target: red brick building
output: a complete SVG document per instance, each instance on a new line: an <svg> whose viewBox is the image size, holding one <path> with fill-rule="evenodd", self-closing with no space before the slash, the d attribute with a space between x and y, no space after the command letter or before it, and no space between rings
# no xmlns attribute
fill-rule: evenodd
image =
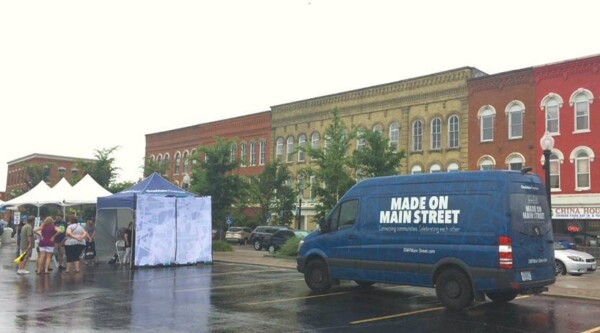
<svg viewBox="0 0 600 333"><path fill-rule="evenodd" d="M506 169L520 170L522 167L529 166L534 168L534 172L543 173L537 160L539 147L535 124L537 113L535 101L535 83L532 67L518 70L470 79L468 83L469 95L469 170Z"/></svg>
<svg viewBox="0 0 600 333"><path fill-rule="evenodd" d="M539 147L539 139L548 131L553 136L555 143L551 153L550 163L553 216L559 233L576 233L587 236L582 239L586 242L595 242L595 236L600 234L600 166L594 155L600 151L600 105L600 55L534 67L534 73L536 84L536 137L538 141L532 142ZM537 148L537 160L539 166L544 160L541 149Z"/></svg>
<svg viewBox="0 0 600 333"><path fill-rule="evenodd" d="M28 190L26 182L28 179L25 169L27 165L38 165L42 166L47 165L49 166L47 177L45 180L48 185L52 187L64 176L69 182L73 183L72 179L81 177L80 172L75 166L75 162L79 160L92 163L96 160L90 159L43 154L34 153L8 162L6 188L6 199L13 199L10 196L11 191L18 190Z"/></svg>
<svg viewBox="0 0 600 333"><path fill-rule="evenodd" d="M166 163L167 167L166 176L176 184L183 186L185 177L189 172L191 167L189 158L200 146L211 145L215 143L217 137L235 141L232 153L241 161L240 175L246 176L259 174L263 170L266 163L270 160L271 135L271 111L266 111L253 114L166 131L146 135L146 157L161 164Z"/></svg>

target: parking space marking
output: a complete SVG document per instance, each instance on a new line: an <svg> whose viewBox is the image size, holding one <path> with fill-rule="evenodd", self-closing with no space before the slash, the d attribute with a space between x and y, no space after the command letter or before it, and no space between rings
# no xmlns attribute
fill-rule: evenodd
<svg viewBox="0 0 600 333"><path fill-rule="evenodd" d="M281 280L263 282L260 282L244 284L239 284L223 286L214 286L199 288L188 289L174 290L174 292L189 292L196 291L213 290L222 289L237 288L250 287L258 285L275 284L284 282L297 281L304 281L304 279L285 279Z"/></svg>
<svg viewBox="0 0 600 333"><path fill-rule="evenodd" d="M398 314L379 317L372 318L360 320L350 322L351 325L355 325L385 320L394 318L398 318L417 314L430 312L437 311L445 309L444 307L435 307L437 308L432 308L415 311L404 313Z"/></svg>
<svg viewBox="0 0 600 333"><path fill-rule="evenodd" d="M316 295L307 296L291 298L280 299L267 301L257 302L243 303L246 305L255 305L284 302L299 300L315 298L327 297L359 292L365 290L351 290L347 291L331 293ZM406 288L410 286L402 285L398 286L382 287L386 289Z"/></svg>

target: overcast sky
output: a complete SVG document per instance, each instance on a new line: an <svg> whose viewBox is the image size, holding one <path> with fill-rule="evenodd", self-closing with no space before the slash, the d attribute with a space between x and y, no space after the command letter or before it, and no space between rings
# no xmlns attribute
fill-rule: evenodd
<svg viewBox="0 0 600 333"><path fill-rule="evenodd" d="M34 153L91 158L95 150L119 146L115 158L120 171L119 181L141 178L146 134L269 110L269 106L406 79L465 66L473 66L489 74L592 55L600 53L599 1L462 1L293 0L139 1L16 1L0 0L0 191L5 190L7 162Z"/></svg>

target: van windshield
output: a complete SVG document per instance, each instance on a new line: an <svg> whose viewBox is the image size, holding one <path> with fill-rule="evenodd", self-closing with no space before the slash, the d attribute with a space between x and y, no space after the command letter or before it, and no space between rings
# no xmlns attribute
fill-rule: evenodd
<svg viewBox="0 0 600 333"><path fill-rule="evenodd" d="M512 226L514 231L530 236L551 237L552 233L551 230L551 222L546 195L527 193L514 193L510 195L511 218L513 224Z"/></svg>

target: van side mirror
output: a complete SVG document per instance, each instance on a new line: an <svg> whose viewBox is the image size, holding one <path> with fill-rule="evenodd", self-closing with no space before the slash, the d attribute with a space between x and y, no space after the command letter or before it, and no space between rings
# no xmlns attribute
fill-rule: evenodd
<svg viewBox="0 0 600 333"><path fill-rule="evenodd" d="M326 233L330 231L329 225L328 221L323 218L321 218L318 223L321 231L322 233Z"/></svg>

